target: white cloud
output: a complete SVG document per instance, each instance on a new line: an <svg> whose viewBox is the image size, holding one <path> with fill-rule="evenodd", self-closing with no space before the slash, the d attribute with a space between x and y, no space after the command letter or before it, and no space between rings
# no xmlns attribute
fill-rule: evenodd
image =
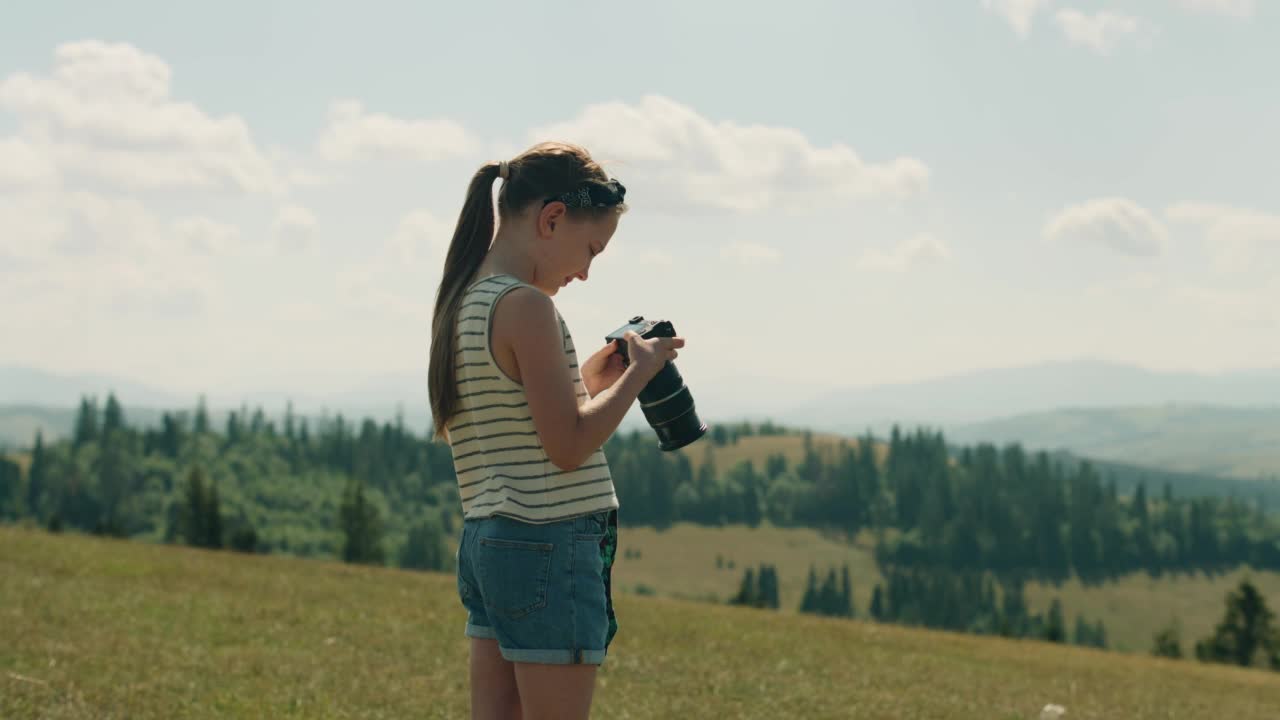
<svg viewBox="0 0 1280 720"><path fill-rule="evenodd" d="M1043 232L1045 239L1057 242L1084 242L1100 244L1123 254L1135 256L1151 256L1159 254L1167 240L1167 230L1148 210L1126 198L1113 197L1097 199L1063 209L1046 223Z"/></svg>
<svg viewBox="0 0 1280 720"><path fill-rule="evenodd" d="M174 243L174 225L164 222L136 199L77 190L27 193L0 198L0 259L17 261L17 272L0 283L0 304L13 318L43 318L50 333L61 327L104 327L126 322L125 315L140 318L188 318L206 310L215 285L209 263L194 257L184 243Z"/></svg>
<svg viewBox="0 0 1280 720"><path fill-rule="evenodd" d="M615 102L590 105L571 121L532 130L531 141L562 140L583 145L612 172L616 172L631 191L627 200L636 206L659 207L676 210L706 210L753 211L769 208L800 212L861 197L905 198L925 191L930 170L919 160L904 156L881 163L867 163L851 148L840 143L818 148L800 130L712 120L668 98L650 94L635 104Z"/></svg>
<svg viewBox="0 0 1280 720"><path fill-rule="evenodd" d="M721 245L721 258L734 261L746 265L758 265L775 263L781 260L781 252L774 248L760 243L745 241L737 241Z"/></svg>
<svg viewBox="0 0 1280 720"><path fill-rule="evenodd" d="M419 269L432 269L437 274L442 272L444 261L454 230L454 224L444 220L426 210L419 209L408 212L400 221L395 232L384 246L379 257L390 267L408 268L412 271Z"/></svg>
<svg viewBox="0 0 1280 720"><path fill-rule="evenodd" d="M1255 0L1177 0L1177 4L1190 11L1208 13L1240 18L1249 18L1253 16L1255 9Z"/></svg>
<svg viewBox="0 0 1280 720"><path fill-rule="evenodd" d="M68 222L58 205L56 194L45 192L27 192L23 193L0 193L0 271L19 269L29 264L44 261L51 255L53 245L67 230Z"/></svg>
<svg viewBox="0 0 1280 720"><path fill-rule="evenodd" d="M239 227L201 216L193 216L179 219L172 224L175 235L184 242L188 248L196 252L209 255L219 255L227 253L235 247L240 235Z"/></svg>
<svg viewBox="0 0 1280 720"><path fill-rule="evenodd" d="M660 249L647 247L638 248L623 242L614 247L613 242L607 252L609 256L608 261L610 265L623 266L669 267L675 264L675 259L670 253Z"/></svg>
<svg viewBox="0 0 1280 720"><path fill-rule="evenodd" d="M982 5L989 12L1002 16L1020 38L1025 38L1029 35L1035 15L1049 4L1049 0L983 0Z"/></svg>
<svg viewBox="0 0 1280 720"><path fill-rule="evenodd" d="M278 212L272 227L272 231L277 243L278 249L283 252L291 252L304 250L309 248L314 237L317 222L315 217L311 211L304 207L293 205L288 205L281 208Z"/></svg>
<svg viewBox="0 0 1280 720"><path fill-rule="evenodd" d="M445 119L419 120L407 120L384 114L367 112L359 101L343 100L332 104L329 114L329 123L320 136L316 149L322 158L331 162L348 162L374 157L406 158L429 161L476 152L480 143L470 131L453 121Z"/></svg>
<svg viewBox="0 0 1280 720"><path fill-rule="evenodd" d="M856 267L861 270L899 272L913 268L946 260L951 257L951 250L947 244L928 233L920 233L899 243L890 250L868 250L856 261Z"/></svg>
<svg viewBox="0 0 1280 720"><path fill-rule="evenodd" d="M66 174L74 174L129 188L230 188L248 192L274 192L283 187L275 171L256 146L244 121L237 116L211 117L193 104L170 98L171 71L161 59L126 44L109 44L91 40L57 46L51 74L12 73L0 81L0 106L16 115L22 136L49 162Z"/></svg>
<svg viewBox="0 0 1280 720"><path fill-rule="evenodd" d="M418 209L406 213L399 222L396 229L371 256L339 273L337 283L351 307L363 307L384 315L394 315L429 322L435 295L443 270L444 261L453 232L453 224L426 210Z"/></svg>
<svg viewBox="0 0 1280 720"><path fill-rule="evenodd" d="M1091 15L1069 8L1058 11L1055 17L1057 23L1071 44L1089 48L1102 55L1110 54L1125 38L1134 37L1144 44L1155 31L1146 21L1133 16L1107 11L1100 11Z"/></svg>
<svg viewBox="0 0 1280 720"><path fill-rule="evenodd" d="M1244 270L1254 266L1263 251L1270 250L1280 250L1280 216L1249 209L1220 205L1196 203L1183 203L1168 207L1164 213L1170 221L1198 225L1204 229L1206 239L1214 256L1217 267L1221 270Z"/></svg>
<svg viewBox="0 0 1280 720"><path fill-rule="evenodd" d="M27 188L44 187L56 184L58 180L57 168L49 158L37 150L30 142L18 137L0 138L0 189Z"/></svg>

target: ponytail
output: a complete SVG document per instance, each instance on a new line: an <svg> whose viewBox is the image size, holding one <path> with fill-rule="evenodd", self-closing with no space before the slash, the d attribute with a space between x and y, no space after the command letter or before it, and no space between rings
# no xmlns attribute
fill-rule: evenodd
<svg viewBox="0 0 1280 720"><path fill-rule="evenodd" d="M492 242L495 224L492 190L493 182L499 175L500 163L494 162L482 166L472 178L445 261L442 279L438 290L433 317L429 369L429 391L435 437L443 437L448 422L455 414L459 401L456 380L455 353L455 324L465 290L470 285Z"/></svg>
<svg viewBox="0 0 1280 720"><path fill-rule="evenodd" d="M560 199L571 216L599 217L607 213L626 211L622 186L612 181L583 148L566 143L544 142L534 146L510 161L487 163L473 175L447 255L433 313L429 371L429 390L435 437L444 437L448 424L459 410L455 360L455 326L464 293L471 284L493 241L495 226L493 187L495 178L502 177L504 182L497 196L497 214L504 219L536 203L545 203L548 198Z"/></svg>

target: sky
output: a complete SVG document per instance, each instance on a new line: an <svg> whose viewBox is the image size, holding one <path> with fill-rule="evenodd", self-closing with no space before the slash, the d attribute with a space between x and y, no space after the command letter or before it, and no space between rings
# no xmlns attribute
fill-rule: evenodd
<svg viewBox="0 0 1280 720"><path fill-rule="evenodd" d="M7 10L0 31L0 363L62 373L105 372L179 392L223 397L263 390L321 393L387 375L426 378L432 300L468 180L481 163L510 158L544 138L581 143L627 186L630 209L587 283L574 283L555 299L583 353L633 315L668 318L688 341L678 363L691 386L747 393L766 387L830 388L908 382L978 369L1093 358L1157 369L1209 372L1280 366L1280 204L1280 84L1280 4L1269 0L953 0L946 2L687 3L415 3L409 2L23 3Z"/></svg>

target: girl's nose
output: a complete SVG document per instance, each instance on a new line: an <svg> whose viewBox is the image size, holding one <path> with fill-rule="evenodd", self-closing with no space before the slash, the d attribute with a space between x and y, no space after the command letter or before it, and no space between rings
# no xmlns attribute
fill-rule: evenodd
<svg viewBox="0 0 1280 720"><path fill-rule="evenodd" d="M588 268L581 271L574 276L582 281L586 281L588 278L589 268Z"/></svg>

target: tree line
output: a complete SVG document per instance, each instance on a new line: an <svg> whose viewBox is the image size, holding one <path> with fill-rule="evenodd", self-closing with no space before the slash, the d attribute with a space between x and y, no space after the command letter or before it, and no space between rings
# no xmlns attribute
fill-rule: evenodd
<svg viewBox="0 0 1280 720"><path fill-rule="evenodd" d="M627 524L666 527L675 522L816 527L851 534L870 529L877 539L875 557L886 582L876 588L865 616L877 620L1010 635L1068 635L1053 611L1040 618L1025 613L1018 588L1027 579L1061 579L1073 574L1095 581L1140 568L1152 572L1223 569L1245 563L1257 568L1280 568L1280 532L1262 507L1232 498L1173 496L1168 484L1157 498L1140 482L1127 498L1088 462L1067 466L1042 453L1028 454L1019 445L949 448L941 433L921 429L878 440L870 436L819 447L807 432L798 462L776 452L759 467L748 461L718 469L714 449L728 447L745 436L793 434L782 426L742 424L713 428L696 471L685 453L661 453L647 430L615 434L605 446ZM350 422L340 414L313 422L287 411L280 423L246 407L229 414L222 428L213 428L202 400L193 410L164 413L158 427L132 428L114 394L101 408L93 397L81 400L71 438L47 444L39 433L21 462L0 457L0 520L29 519L47 527L250 552L281 552L426 569L452 570L451 540L461 519L450 448L409 431L401 420ZM812 576L801 610L846 617L855 615L847 579L831 570ZM742 585L739 604L777 607L776 569L761 566ZM1105 630L1078 617L1074 635L1088 644L1105 644ZM1206 656L1222 652L1223 642L1204 646Z"/></svg>
<svg viewBox="0 0 1280 720"><path fill-rule="evenodd" d="M950 448L941 433L922 429L906 434L895 428L884 444L869 436L819 449L806 432L802 458L793 464L781 452L769 456L762 467L744 459L725 471L717 467L711 444L696 472L687 455L661 453L646 434L615 435L606 446L628 523L665 527L680 520L709 525L742 523L825 528L850 534L871 529L878 539L876 557L880 566L928 567L970 572L985 571L1055 580L1075 574L1090 583L1141 570L1156 574L1172 571L1222 570L1246 563L1257 568L1280 569L1280 527L1259 503L1228 497L1175 497L1168 482L1155 498L1141 481L1129 497L1120 496L1115 478L1105 478L1088 462L1061 464L1045 452L1027 453L1018 445Z"/></svg>

